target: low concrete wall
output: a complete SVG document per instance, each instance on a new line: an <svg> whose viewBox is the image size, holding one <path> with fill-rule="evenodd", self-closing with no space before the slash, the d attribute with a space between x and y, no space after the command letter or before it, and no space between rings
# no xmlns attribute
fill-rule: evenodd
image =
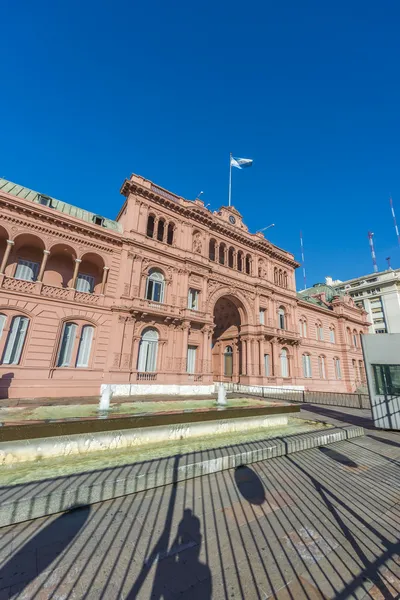
<svg viewBox="0 0 400 600"><path fill-rule="evenodd" d="M287 414L277 414L206 421L111 431L34 439L0 443L0 465L6 465L72 455L85 455L93 452L140 447L152 444L176 440L180 440L260 429L287 425L288 421Z"/></svg>
<svg viewBox="0 0 400 600"><path fill-rule="evenodd" d="M149 396L158 395L173 396L177 395L188 396L209 395L214 393L214 384L206 385L198 384L187 385L169 384L101 384L100 394L105 389L107 385L110 385L114 396Z"/></svg>

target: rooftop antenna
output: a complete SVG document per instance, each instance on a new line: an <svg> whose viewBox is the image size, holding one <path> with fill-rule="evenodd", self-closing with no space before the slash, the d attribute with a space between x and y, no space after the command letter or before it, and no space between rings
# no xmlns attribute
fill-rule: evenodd
<svg viewBox="0 0 400 600"><path fill-rule="evenodd" d="M391 270L391 266L390 261L391 261L391 257L387 257L385 260L387 261L388 265L388 270Z"/></svg>
<svg viewBox="0 0 400 600"><path fill-rule="evenodd" d="M399 230L397 225L396 218L393 205L392 197L390 197L390 202L391 210L393 218L395 230L399 246L400 246L400 237Z"/></svg>
<svg viewBox="0 0 400 600"><path fill-rule="evenodd" d="M372 260L373 264L374 272L378 272L378 267L377 265L375 252L374 247L373 239L374 233L370 231L368 233L369 242L371 253Z"/></svg>
<svg viewBox="0 0 400 600"><path fill-rule="evenodd" d="M307 289L306 278L305 262L304 251L303 238L302 231L300 231L300 235L301 253L302 265L303 273L304 285L304 289Z"/></svg>

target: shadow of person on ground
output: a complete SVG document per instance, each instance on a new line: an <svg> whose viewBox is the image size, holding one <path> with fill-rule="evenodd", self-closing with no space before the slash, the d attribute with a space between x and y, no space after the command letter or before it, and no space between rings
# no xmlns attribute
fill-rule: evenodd
<svg viewBox="0 0 400 600"><path fill-rule="evenodd" d="M353 468L357 468L358 464L354 461L345 455L329 447L319 447L318 450L323 454L333 460L345 466Z"/></svg>
<svg viewBox="0 0 400 600"><path fill-rule="evenodd" d="M237 487L242 496L250 503L256 505L260 505L264 503L266 499L265 493L265 489L261 480L257 474L252 469L247 466L240 466L235 469L234 477Z"/></svg>
<svg viewBox="0 0 400 600"><path fill-rule="evenodd" d="M11 386L13 378L14 378L14 374L13 372L9 372L2 375L0 379L0 399L8 399L9 397L9 390Z"/></svg>
<svg viewBox="0 0 400 600"><path fill-rule="evenodd" d="M368 438L370 438L376 441L396 447L399 447L400 449L400 443L398 443L392 440L390 440L384 437L381 437L370 434L368 434Z"/></svg>
<svg viewBox="0 0 400 600"><path fill-rule="evenodd" d="M2 589L16 586L20 595L36 577L45 571L59 557L78 534L84 526L88 518L90 511L90 507L80 507L63 514L44 527L18 550L0 569L0 598ZM41 550L46 547L45 551Z"/></svg>

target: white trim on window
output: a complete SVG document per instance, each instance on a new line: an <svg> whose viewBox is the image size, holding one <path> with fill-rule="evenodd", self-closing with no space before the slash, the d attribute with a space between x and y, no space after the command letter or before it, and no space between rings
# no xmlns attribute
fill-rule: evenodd
<svg viewBox="0 0 400 600"><path fill-rule="evenodd" d="M76 291L87 293L93 293L95 280L93 276L81 273L78 273L77 279L76 282Z"/></svg>
<svg viewBox="0 0 400 600"><path fill-rule="evenodd" d="M188 346L187 353L187 373L190 374L195 374L196 368L196 357L197 347L195 346Z"/></svg>
<svg viewBox="0 0 400 600"><path fill-rule="evenodd" d="M11 328L8 335L3 357L3 364L12 364L17 365L20 361L25 339L29 321L28 317L20 316L15 316L12 320Z"/></svg>
<svg viewBox="0 0 400 600"><path fill-rule="evenodd" d="M88 367L94 331L94 327L90 325L84 325L82 328L81 338L80 340L77 358L76 365L78 368Z"/></svg>
<svg viewBox="0 0 400 600"><path fill-rule="evenodd" d="M57 361L57 367L67 367L71 366L72 355L77 329L78 327L76 323L68 322L64 324Z"/></svg>
<svg viewBox="0 0 400 600"><path fill-rule="evenodd" d="M30 261L23 259L18 259L18 261L14 277L17 279L28 281L36 281L40 266L38 262Z"/></svg>

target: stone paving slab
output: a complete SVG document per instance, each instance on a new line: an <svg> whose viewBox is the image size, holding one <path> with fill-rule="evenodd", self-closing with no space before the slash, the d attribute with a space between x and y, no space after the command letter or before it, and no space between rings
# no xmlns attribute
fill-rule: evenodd
<svg viewBox="0 0 400 600"><path fill-rule="evenodd" d="M26 484L0 488L0 526L7 525L64 511L77 506L84 506L165 485L280 456L284 456L307 449L355 438L364 434L363 428L355 426L342 427L279 438L270 439L180 456L170 457L126 466L116 469L107 469Z"/></svg>

